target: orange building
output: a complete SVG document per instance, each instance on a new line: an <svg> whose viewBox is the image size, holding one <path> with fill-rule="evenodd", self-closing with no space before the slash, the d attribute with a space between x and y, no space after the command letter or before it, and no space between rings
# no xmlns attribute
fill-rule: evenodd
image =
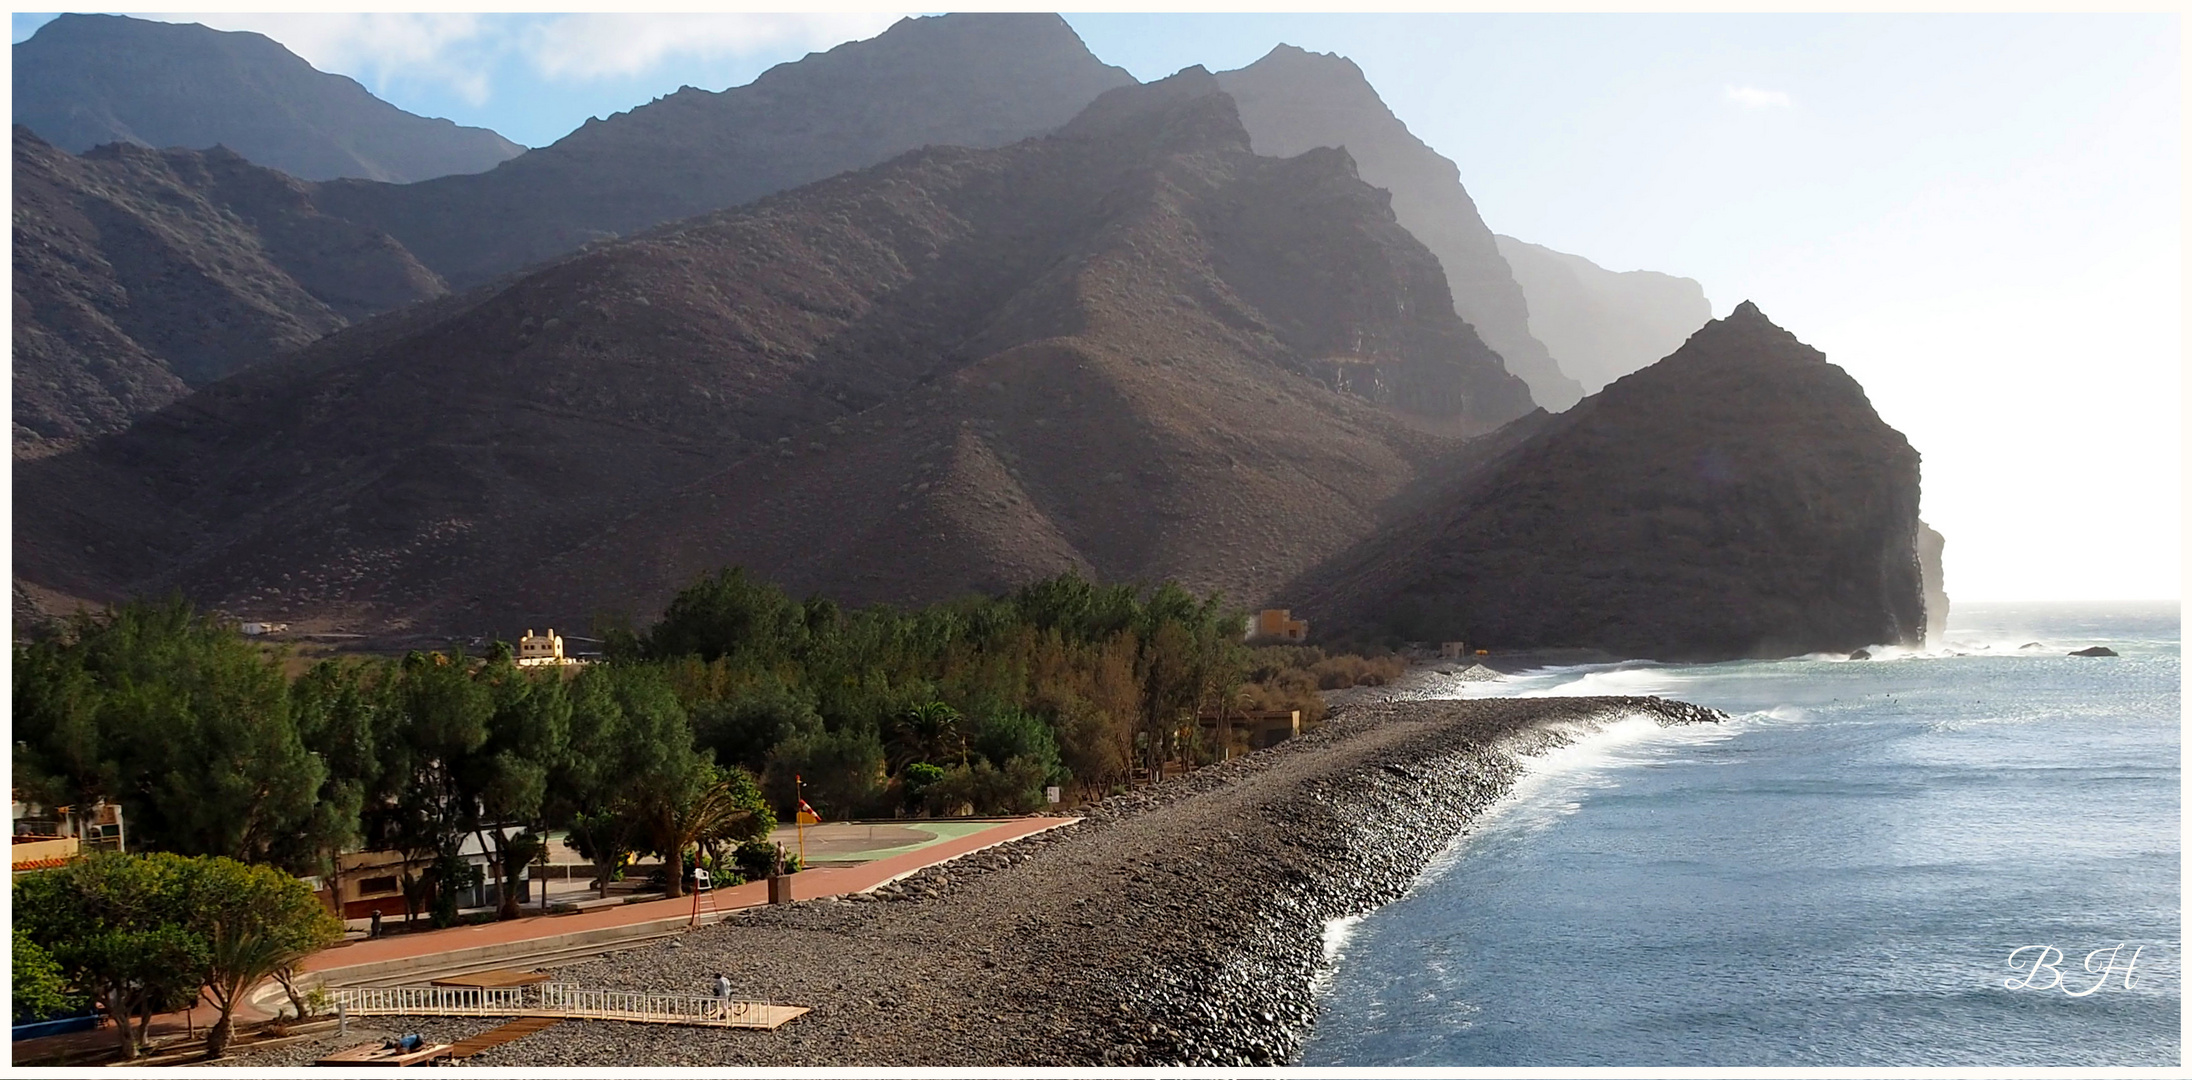
<svg viewBox="0 0 2192 1080"><path fill-rule="evenodd" d="M1265 609L1249 618L1244 638L1248 640L1265 639L1277 639L1300 642L1306 639L1308 624L1305 620L1293 620L1289 609Z"/></svg>

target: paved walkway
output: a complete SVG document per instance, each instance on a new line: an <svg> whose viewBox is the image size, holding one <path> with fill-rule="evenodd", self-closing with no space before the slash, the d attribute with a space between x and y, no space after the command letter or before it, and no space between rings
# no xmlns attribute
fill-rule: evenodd
<svg viewBox="0 0 2192 1080"><path fill-rule="evenodd" d="M586 931L631 926L689 915L695 910L694 896L642 902L563 915L530 916L508 921L399 934L332 947L310 958L303 969L340 982L341 970L415 958L423 962L456 950L555 937ZM919 849L851 866L814 867L791 877L796 898L809 899L863 892L929 866L1072 822L1077 818L1026 817L1003 820L987 829L922 845ZM14 1043L13 1059L22 1060L77 1046L114 1045L118 1040L110 1027L94 1031ZM165 1014L154 1018L151 1035L154 1042L184 1033L193 1026L200 1035L219 1015L208 1003L188 1013ZM713 909L718 914L767 904L766 880L714 891ZM244 1005L234 1015L239 1024L266 1019L272 1014ZM710 899L702 897L698 910L707 917ZM274 1003L287 1004L277 993Z"/></svg>

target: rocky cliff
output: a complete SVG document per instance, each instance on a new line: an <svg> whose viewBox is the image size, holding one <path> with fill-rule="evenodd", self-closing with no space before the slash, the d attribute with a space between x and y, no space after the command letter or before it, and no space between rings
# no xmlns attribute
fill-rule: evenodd
<svg viewBox="0 0 2192 1080"><path fill-rule="evenodd" d="M902 20L881 35L773 67L749 84L717 92L689 87L633 110L587 124L548 147L533 150L483 175L449 177L421 184L333 183L320 196L328 211L373 224L397 237L427 264L458 286L474 284L596 241L749 201L930 145L994 147L1053 130L1106 90L1135 81L1125 71L1099 62L1061 18L1053 14L957 14Z"/></svg>
<svg viewBox="0 0 2192 1080"><path fill-rule="evenodd" d="M1595 393L1617 378L1652 364L1678 347L1688 336L1711 319L1711 306L1697 281L1651 271L1613 272L1584 258L1499 235L1496 243L1528 301L1530 328L1558 359L1563 371L1580 383L1584 393Z"/></svg>
<svg viewBox="0 0 2192 1080"><path fill-rule="evenodd" d="M63 14L13 48L13 116L48 142L76 154L107 143L200 149L224 145L253 162L310 180L357 177L402 183L450 174L482 172L524 150L492 131L411 114L378 99L350 78L321 72L264 35L107 15Z"/></svg>
<svg viewBox="0 0 2192 1080"><path fill-rule="evenodd" d="M1624 656L1701 660L1850 650L1878 643L1916 644L1925 633L1926 607L1918 554L1919 458L1904 438L1878 418L1856 381L1745 302L1725 319L1707 324L1665 360L1614 382L1505 453L1456 477L1421 510L1304 579L1291 591L1297 610L1318 627L1427 640L1463 640L1488 649L1592 648Z"/></svg>
<svg viewBox="0 0 2192 1080"><path fill-rule="evenodd" d="M1175 579L1251 602L1368 533L1383 507L1465 436L1528 412L1529 392L1454 312L1438 262L1336 149L1282 159L1252 154L1232 102L1194 68L1166 82L1111 91L1055 135L990 150L942 147L574 255L524 276L401 311L329 336L286 362L229 378L98 446L18 470L17 575L44 590L90 598L179 587L202 602L286 621L453 628L514 620L578 626L611 607L644 617L700 572L736 562L787 586L852 602L930 600L1074 569L1110 580Z"/></svg>
<svg viewBox="0 0 2192 1080"><path fill-rule="evenodd" d="M84 437L113 431L236 369L305 344L359 316L444 292L439 280L383 233L318 213L309 200L309 185L220 149L155 151L118 143L80 157L59 151L19 125L14 130L13 354L14 446L17 453L42 453Z"/></svg>
<svg viewBox="0 0 2192 1080"><path fill-rule="evenodd" d="M1453 295L1455 309L1504 360L1508 369L1527 383L1537 404L1557 412L1573 404L1583 393L1534 334L1526 299L1461 181L1456 165L1427 146L1391 113L1352 60L1282 44L1252 65L1217 75L1220 83L1234 98L1257 153L1289 157L1317 147L1345 147L1366 182L1391 192L1396 218L1439 257Z"/></svg>
<svg viewBox="0 0 2192 1080"><path fill-rule="evenodd" d="M1925 613L1924 641L1928 646L1939 647L1945 640L1945 631L1951 603L1946 592L1942 561L1946 540L1940 533L1921 521L1918 526L1917 551L1924 591Z"/></svg>

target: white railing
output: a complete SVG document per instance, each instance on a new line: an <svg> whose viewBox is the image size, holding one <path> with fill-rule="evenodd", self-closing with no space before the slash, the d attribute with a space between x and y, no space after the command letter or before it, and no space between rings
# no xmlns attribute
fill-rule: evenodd
<svg viewBox="0 0 2192 1080"><path fill-rule="evenodd" d="M526 1013L521 988L405 987L360 988L329 989L332 1002L352 1014L409 1015L514 1016Z"/></svg>
<svg viewBox="0 0 2192 1080"><path fill-rule="evenodd" d="M636 1022L726 1026L767 1026L767 1006L757 1003L729 1001L712 997L658 994L629 991L583 989L573 984L549 983L540 986L542 1012L565 1017Z"/></svg>
<svg viewBox="0 0 2192 1080"><path fill-rule="evenodd" d="M336 988L329 990L332 1003L355 1015L531 1016L707 1026L773 1028L805 1010L754 1002L728 1001L714 997L584 989L574 984L540 983L537 1000L527 1000L526 988L393 987L379 988Z"/></svg>

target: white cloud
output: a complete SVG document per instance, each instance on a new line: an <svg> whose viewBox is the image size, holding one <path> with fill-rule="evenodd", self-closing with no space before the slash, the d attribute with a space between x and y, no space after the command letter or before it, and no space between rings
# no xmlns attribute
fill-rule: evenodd
<svg viewBox="0 0 2192 1080"><path fill-rule="evenodd" d="M393 79L411 79L444 83L474 105L485 103L491 91L488 69L503 45L485 17L471 14L408 13L158 13L141 13L138 17L170 22L197 23L220 30L249 30L273 38L319 70L347 75L378 91Z"/></svg>
<svg viewBox="0 0 2192 1080"><path fill-rule="evenodd" d="M1770 108L1789 108L1794 104L1786 92L1766 90L1750 86L1738 87L1731 85L1725 88L1725 97L1727 101L1748 110L1760 110Z"/></svg>
<svg viewBox="0 0 2192 1080"><path fill-rule="evenodd" d="M522 48L544 77L592 79L636 76L676 55L703 58L734 57L787 46L823 49L879 33L899 17L892 14L836 12L805 14L580 14L553 16L527 30Z"/></svg>

